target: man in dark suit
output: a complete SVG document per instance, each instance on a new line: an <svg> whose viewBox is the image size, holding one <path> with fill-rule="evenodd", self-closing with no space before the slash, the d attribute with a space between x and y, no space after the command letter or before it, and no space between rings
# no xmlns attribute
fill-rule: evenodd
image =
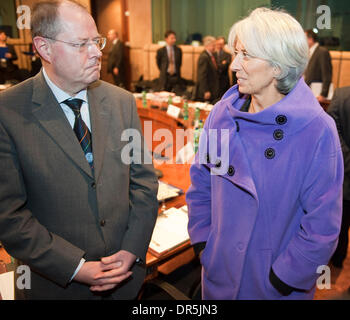
<svg viewBox="0 0 350 320"><path fill-rule="evenodd" d="M0 240L9 254L31 268L31 290L17 290L16 294L28 299L95 299L99 298L132 299L136 297L144 279L145 273L144 263L158 210L157 193L158 184L149 154L143 148L140 122L133 96L125 90L99 80L102 52L106 39L99 35L94 20L84 7L71 0L39 2L33 6L31 18L33 42L44 67L36 76L0 93ZM136 136L141 144L133 144L130 151L128 143L129 132Z"/></svg>
<svg viewBox="0 0 350 320"><path fill-rule="evenodd" d="M344 161L344 171L343 194L343 211L341 229L339 236L339 239L337 247L331 259L332 264L339 268L343 268L343 263L347 255L348 245L348 235L350 224L350 86L336 89L330 105L327 111L334 119L336 123L338 131L342 149Z"/></svg>
<svg viewBox="0 0 350 320"><path fill-rule="evenodd" d="M219 98L221 98L226 91L230 88L229 69L229 67L231 63L232 58L231 54L227 52L224 50L225 46L225 38L223 37L217 37L216 42L216 50L214 54L217 64L218 68L219 80Z"/></svg>
<svg viewBox="0 0 350 320"><path fill-rule="evenodd" d="M306 69L304 75L305 82L310 86L312 82L322 82L322 87L320 95L317 97L318 101L322 103L326 101L328 95L329 87L332 81L332 67L331 58L329 52L325 47L321 47L317 41L317 35L311 30L306 30L305 32L309 48L309 54L310 56L307 68Z"/></svg>
<svg viewBox="0 0 350 320"><path fill-rule="evenodd" d="M197 81L195 91L195 100L202 101L207 101L211 103L215 103L220 98L219 93L219 76L217 63L214 55L215 49L216 40L213 36L208 36L203 39L203 43L205 50L200 54L197 65Z"/></svg>
<svg viewBox="0 0 350 320"><path fill-rule="evenodd" d="M120 87L124 88L126 87L125 82L125 71L124 50L124 46L123 42L119 39L117 30L112 29L108 32L107 36L108 40L113 43L112 44L111 48L108 54L107 72L112 74L114 79L115 84Z"/></svg>
<svg viewBox="0 0 350 320"><path fill-rule="evenodd" d="M176 34L173 30L168 30L165 34L165 38L166 46L163 47L157 50L156 58L156 62L160 72L159 81L159 85L158 90L163 90L171 92L173 91L176 92L178 87L182 85L181 80L182 51L176 44Z"/></svg>

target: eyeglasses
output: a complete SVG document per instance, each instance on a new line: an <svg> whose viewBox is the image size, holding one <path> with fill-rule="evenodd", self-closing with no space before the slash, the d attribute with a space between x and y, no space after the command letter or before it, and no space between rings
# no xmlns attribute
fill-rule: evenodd
<svg viewBox="0 0 350 320"><path fill-rule="evenodd" d="M106 44L106 38L104 37L99 37L91 40L91 42L89 41L85 41L81 43L74 43L48 37L44 37L44 38L60 42L71 45L71 46L76 48L80 50L81 51L87 50L89 46L94 45L100 50L103 50Z"/></svg>

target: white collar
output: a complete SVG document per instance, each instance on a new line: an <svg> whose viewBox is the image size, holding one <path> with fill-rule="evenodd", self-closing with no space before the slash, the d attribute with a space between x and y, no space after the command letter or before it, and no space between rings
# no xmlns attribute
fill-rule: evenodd
<svg viewBox="0 0 350 320"><path fill-rule="evenodd" d="M73 97L61 89L51 81L45 70L45 68L43 68L43 74L46 81L48 85L49 86L58 102L61 103L67 99L76 98L82 99L85 102L87 102L87 89L84 89L79 92Z"/></svg>
<svg viewBox="0 0 350 320"><path fill-rule="evenodd" d="M309 50L309 57L311 58L314 53L316 49L319 45L319 44L317 41Z"/></svg>
<svg viewBox="0 0 350 320"><path fill-rule="evenodd" d="M208 53L210 57L214 55L209 51L210 50L205 49L207 53Z"/></svg>

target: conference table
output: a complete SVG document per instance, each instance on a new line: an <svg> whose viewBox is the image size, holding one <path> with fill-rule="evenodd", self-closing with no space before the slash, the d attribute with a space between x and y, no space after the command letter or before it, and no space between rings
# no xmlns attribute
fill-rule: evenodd
<svg viewBox="0 0 350 320"><path fill-rule="evenodd" d="M178 133L193 129L197 117L204 121L209 114L211 107L198 109L196 114L196 108L192 106L188 108L188 119L184 119L183 99L179 100L173 100L172 105L181 109L178 118L168 114L168 103L166 98L162 101L149 99L145 100L140 97L136 98L136 104L144 133L146 142L152 152L162 143L167 147L170 143L164 143L164 140L160 141L151 140L145 131L145 121L152 121L152 136L154 139L154 134L158 129L166 130L170 133L174 139L170 144L173 149L171 153L172 157L165 160L161 163L155 158L154 163L155 168L162 171L163 175L160 180L172 185L183 190L183 194L164 203L166 209L173 207L179 208L186 204L185 197L185 193L190 185L190 177L189 173L191 162L182 164L176 162L176 153L179 148L191 140L189 136L182 140L183 136ZM196 257L189 240L179 246L157 257L148 251L146 258L147 274L146 281L151 280L157 277L159 273L167 275L183 265L188 263ZM159 208L159 214L164 208L162 202ZM188 102L190 106L193 102ZM162 156L165 156L163 151Z"/></svg>

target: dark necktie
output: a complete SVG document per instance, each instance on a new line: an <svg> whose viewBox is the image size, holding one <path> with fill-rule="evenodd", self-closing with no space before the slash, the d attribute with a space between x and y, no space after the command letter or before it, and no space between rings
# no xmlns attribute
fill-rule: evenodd
<svg viewBox="0 0 350 320"><path fill-rule="evenodd" d="M66 104L66 105L70 107L74 113L75 117L75 121L73 129L83 150L85 154L86 159L90 165L93 170L93 160L92 145L91 134L87 126L83 120L80 111L83 100L79 99L68 99L62 102Z"/></svg>
<svg viewBox="0 0 350 320"><path fill-rule="evenodd" d="M217 65L216 60L214 56L215 55L211 55L211 59L213 64L215 68L216 69L217 69Z"/></svg>

